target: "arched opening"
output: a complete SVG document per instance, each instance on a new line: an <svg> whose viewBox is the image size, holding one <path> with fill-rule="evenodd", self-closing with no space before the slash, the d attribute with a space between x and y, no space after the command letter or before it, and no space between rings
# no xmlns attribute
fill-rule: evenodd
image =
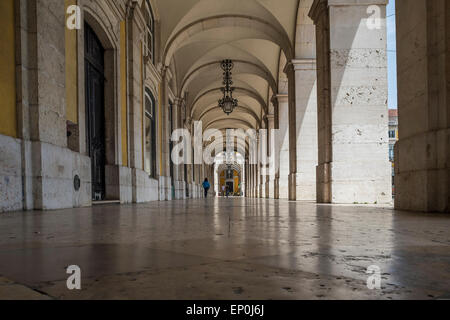
<svg viewBox="0 0 450 320"><path fill-rule="evenodd" d="M104 73L104 49L99 39L91 27L86 22L85 27L85 86L86 108L86 126L87 148L91 161L92 187L92 199L96 201L105 200L106 196L105 166L106 162L105 120L104 83L105 76Z"/></svg>
<svg viewBox="0 0 450 320"><path fill-rule="evenodd" d="M238 152L222 152L215 156L215 190L217 195L223 197L227 197L231 196L236 197L240 197L244 195L245 185L246 181L244 181L244 157Z"/></svg>
<svg viewBox="0 0 450 320"><path fill-rule="evenodd" d="M153 95L149 88L146 88L145 93L145 158L144 169L151 177L156 178L156 116L155 112L156 110L155 105L156 105L154 96Z"/></svg>
<svg viewBox="0 0 450 320"><path fill-rule="evenodd" d="M84 56L82 60L84 64L84 83L79 85L85 89L84 93L86 105L84 114L86 127L86 152L91 158L92 186L92 199L96 201L120 199L120 192L117 187L119 183L118 166L120 162L119 118L118 114L117 79L116 57L117 51L108 35L107 29L100 23L95 14L86 7L84 11L85 27L83 46L84 44ZM122 150L122 153L128 153L128 150Z"/></svg>

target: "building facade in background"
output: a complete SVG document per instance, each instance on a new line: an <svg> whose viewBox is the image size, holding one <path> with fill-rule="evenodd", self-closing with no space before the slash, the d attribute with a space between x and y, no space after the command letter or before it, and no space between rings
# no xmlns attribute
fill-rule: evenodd
<svg viewBox="0 0 450 320"><path fill-rule="evenodd" d="M398 112L399 111L391 109L393 110L389 110L389 159L391 163L392 167L392 181L393 195L395 195L395 145L398 140Z"/></svg>

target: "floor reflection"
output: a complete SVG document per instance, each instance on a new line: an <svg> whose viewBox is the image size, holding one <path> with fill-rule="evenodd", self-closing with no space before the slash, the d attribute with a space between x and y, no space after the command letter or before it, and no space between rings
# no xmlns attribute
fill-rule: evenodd
<svg viewBox="0 0 450 320"><path fill-rule="evenodd" d="M26 212L0 215L0 276L39 290L58 298L200 298L281 299L435 298L448 296L450 279L450 216L394 212L389 209L370 207L320 205L309 203L244 198L214 199L207 199L160 202L138 205L108 206L47 212ZM91 284L81 293L67 293L64 284L68 265L80 265L84 282ZM382 290L372 291L366 287L367 268L372 265L378 265L382 272ZM245 292L245 296L234 297L235 292ZM245 291L231 289L238 287Z"/></svg>

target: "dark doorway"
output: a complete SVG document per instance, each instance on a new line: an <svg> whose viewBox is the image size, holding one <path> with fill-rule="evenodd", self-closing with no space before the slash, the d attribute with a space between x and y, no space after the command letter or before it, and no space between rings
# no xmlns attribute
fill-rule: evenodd
<svg viewBox="0 0 450 320"><path fill-rule="evenodd" d="M87 147L91 160L92 182L92 199L95 201L105 200L105 161L106 163L105 128L104 99L104 50L98 38L90 26L85 23L85 62L86 106L87 136Z"/></svg>
<svg viewBox="0 0 450 320"><path fill-rule="evenodd" d="M189 188L187 172L187 164L184 164L184 171L185 187L185 192L186 198L189 198Z"/></svg>
<svg viewBox="0 0 450 320"><path fill-rule="evenodd" d="M232 182L226 182L227 187L228 189L228 193L231 195L235 194L234 193L234 183Z"/></svg>

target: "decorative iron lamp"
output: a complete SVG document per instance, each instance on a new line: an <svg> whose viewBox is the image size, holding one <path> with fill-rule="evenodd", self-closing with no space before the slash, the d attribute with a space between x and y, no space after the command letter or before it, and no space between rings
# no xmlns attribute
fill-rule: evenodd
<svg viewBox="0 0 450 320"><path fill-rule="evenodd" d="M221 90L223 94L223 98L219 100L219 107L228 115L230 115L238 105L238 100L233 98L233 94L234 88L232 87L233 83L232 78L232 74L231 70L233 69L234 65L232 61L228 59L222 61L221 66L224 71L223 76L224 78L223 83L224 87Z"/></svg>

